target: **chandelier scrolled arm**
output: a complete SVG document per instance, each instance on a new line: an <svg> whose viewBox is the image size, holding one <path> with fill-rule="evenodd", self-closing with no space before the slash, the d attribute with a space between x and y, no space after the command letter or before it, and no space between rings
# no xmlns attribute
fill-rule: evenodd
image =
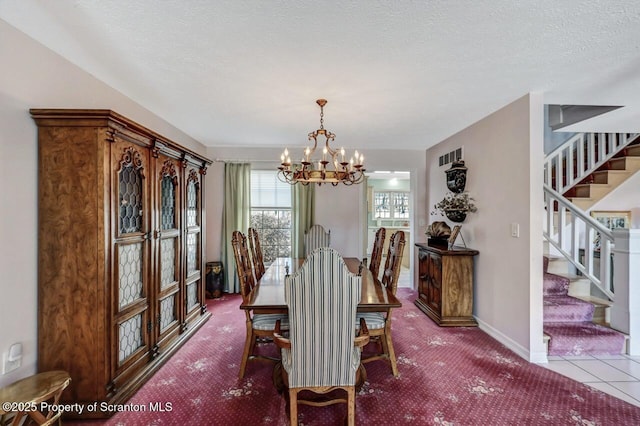
<svg viewBox="0 0 640 426"><path fill-rule="evenodd" d="M327 101L323 99L315 101L321 107L320 122L320 128L308 134L308 140L313 142L313 147L305 147L300 163L293 163L286 147L281 156L281 163L279 167L278 178L282 181L293 185L297 183L307 185L311 183L336 185L342 183L348 186L364 182L365 175L364 156L356 150L353 156L347 162L344 147L337 151L330 147L330 142L335 142L335 134L325 129L323 125L323 108ZM314 160L313 156L318 146L318 136L323 136L325 140L321 159Z"/></svg>

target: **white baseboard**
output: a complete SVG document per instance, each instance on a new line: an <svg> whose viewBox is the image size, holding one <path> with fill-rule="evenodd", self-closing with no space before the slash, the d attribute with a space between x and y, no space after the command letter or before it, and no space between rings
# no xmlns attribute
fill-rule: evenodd
<svg viewBox="0 0 640 426"><path fill-rule="evenodd" d="M546 352L532 352L491 326L476 317L474 317L478 323L480 329L518 355L529 362L534 363L547 363L548 361Z"/></svg>

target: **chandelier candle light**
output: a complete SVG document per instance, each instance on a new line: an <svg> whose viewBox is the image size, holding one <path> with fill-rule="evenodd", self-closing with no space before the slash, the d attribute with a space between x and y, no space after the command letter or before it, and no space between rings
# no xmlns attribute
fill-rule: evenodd
<svg viewBox="0 0 640 426"><path fill-rule="evenodd" d="M287 148L280 157L281 161L278 176L280 180L292 184L300 183L306 185L313 183L320 185L324 183L329 183L336 187L340 182L346 185L358 184L364 182L364 156L356 150L353 157L347 162L345 158L345 149L336 150L332 149L329 144L335 140L335 134L323 128L323 109L328 100L319 99L315 102L320 106L320 128L308 134L308 140L313 142L313 148L305 147L300 164L293 164ZM319 135L325 136L325 145L322 150L322 159L313 160L313 155L317 148Z"/></svg>

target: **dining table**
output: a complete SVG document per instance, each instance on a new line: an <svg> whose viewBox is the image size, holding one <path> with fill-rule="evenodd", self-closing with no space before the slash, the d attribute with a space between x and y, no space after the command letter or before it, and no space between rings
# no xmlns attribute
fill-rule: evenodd
<svg viewBox="0 0 640 426"><path fill-rule="evenodd" d="M240 309L253 311L255 313L288 313L284 290L284 283L286 275L296 273L304 262L305 258L292 258L282 257L274 260L240 306ZM362 279L362 286L361 299L357 308L357 312L385 312L393 308L399 308L403 305L394 294L385 287L379 279L373 275L364 262L354 257L344 257L343 259L349 271L355 274L361 273Z"/></svg>
<svg viewBox="0 0 640 426"><path fill-rule="evenodd" d="M286 276L297 272L304 262L305 258L289 258L283 257L275 260L269 265L264 274L258 281L245 300L240 304L240 309L253 311L254 314L278 313L288 314L284 291L284 284ZM392 292L387 289L378 278L374 276L363 261L354 257L342 257L350 272L361 275L362 288L361 299L357 307L357 312L389 312L393 308L399 308L403 305ZM280 394L287 387L282 379L282 364L280 360L274 365L273 376L274 386ZM356 392L360 391L367 377L365 368L361 362L356 374Z"/></svg>

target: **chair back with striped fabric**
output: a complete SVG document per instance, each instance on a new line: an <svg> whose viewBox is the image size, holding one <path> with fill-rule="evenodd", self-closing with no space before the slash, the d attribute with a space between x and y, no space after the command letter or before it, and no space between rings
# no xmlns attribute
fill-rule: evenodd
<svg viewBox="0 0 640 426"><path fill-rule="evenodd" d="M320 247L330 247L330 231L326 232L324 228L320 225L316 224L306 231L304 236L305 252L305 257L307 257L316 249Z"/></svg>
<svg viewBox="0 0 640 426"><path fill-rule="evenodd" d="M386 234L386 230L383 226L376 231L374 243L372 250L370 263L369 265L369 269L376 278L379 274L380 265L382 257L383 249Z"/></svg>
<svg viewBox="0 0 640 426"><path fill-rule="evenodd" d="M260 278L264 275L265 271L263 256L261 249L258 233L255 229L250 227L248 230L249 239L249 243L253 262L254 270L256 280L260 280Z"/></svg>
<svg viewBox="0 0 640 426"><path fill-rule="evenodd" d="M289 316L291 349L282 349L282 363L287 372L290 387L351 386L355 385L356 371L360 363L360 348L354 346L356 323L356 310L361 297L361 277L350 272L340 254L331 248L325 247L316 249L306 260L298 271L285 279L285 297L288 307Z"/></svg>
<svg viewBox="0 0 640 426"><path fill-rule="evenodd" d="M246 298L254 287L256 282L253 273L247 245L247 240L245 235L238 230L232 232L232 244L236 265L236 270L239 278L242 297Z"/></svg>
<svg viewBox="0 0 640 426"><path fill-rule="evenodd" d="M397 231L391 236L390 240L383 275L381 279L382 284L386 286L394 295L396 294L397 286L405 243L404 231Z"/></svg>

